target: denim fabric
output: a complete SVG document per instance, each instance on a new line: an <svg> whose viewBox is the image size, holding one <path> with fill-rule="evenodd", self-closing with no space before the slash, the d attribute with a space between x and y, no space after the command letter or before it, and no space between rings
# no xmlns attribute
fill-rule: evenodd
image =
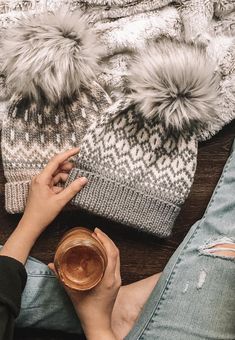
<svg viewBox="0 0 235 340"><path fill-rule="evenodd" d="M213 254L206 251L210 244L222 241L235 242L235 142L232 151L206 211L202 219L193 225L186 237L169 261L159 281L147 302L136 324L126 338L126 340L191 340L205 339L235 340L235 259ZM29 258L26 267L29 276L22 300L22 310L17 321L17 327L26 327L26 326L60 330L81 333L81 327L70 302L54 276L46 266L35 259Z"/></svg>
<svg viewBox="0 0 235 340"><path fill-rule="evenodd" d="M81 326L72 304L65 291L55 276L45 264L29 256L26 266L26 270L28 275L27 283L22 296L21 311L19 316L16 321L16 327L24 328L27 327L43 329L58 330L68 332L81 334L82 330Z"/></svg>
<svg viewBox="0 0 235 340"><path fill-rule="evenodd" d="M235 340L235 258L216 255L207 252L208 247L219 242L235 242L235 141L230 156L204 215L202 219L193 225L186 237L169 261L159 281L147 302L136 324L125 339L130 340L200 340L210 339Z"/></svg>

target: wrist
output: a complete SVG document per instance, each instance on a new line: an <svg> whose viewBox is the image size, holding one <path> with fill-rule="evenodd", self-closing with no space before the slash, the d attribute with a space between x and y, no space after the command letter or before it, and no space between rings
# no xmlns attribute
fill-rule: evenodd
<svg viewBox="0 0 235 340"><path fill-rule="evenodd" d="M107 320L98 319L96 318L94 323L94 319L84 322L80 319L82 327L87 339L89 340L98 339L107 340L116 339L113 332L111 327L111 323Z"/></svg>
<svg viewBox="0 0 235 340"><path fill-rule="evenodd" d="M34 230L33 225L26 224L21 220L18 225L17 227L6 242L1 250L1 255L9 256L10 257L14 258L19 261L23 264L25 263L30 251L34 244L40 234Z"/></svg>
<svg viewBox="0 0 235 340"><path fill-rule="evenodd" d="M43 225L41 225L29 220L23 215L19 223L18 224L17 228L24 232L26 232L28 237L32 238L35 242L37 238L38 238L45 228Z"/></svg>
<svg viewBox="0 0 235 340"><path fill-rule="evenodd" d="M86 331L84 330L87 340L95 340L99 339L106 340L115 340L117 339L113 332L111 328L107 329L95 329L91 331Z"/></svg>

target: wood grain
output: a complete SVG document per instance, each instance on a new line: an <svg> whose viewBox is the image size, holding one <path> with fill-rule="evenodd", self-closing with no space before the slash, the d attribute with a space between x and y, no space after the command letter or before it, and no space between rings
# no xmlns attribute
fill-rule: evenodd
<svg viewBox="0 0 235 340"><path fill-rule="evenodd" d="M108 221L102 218L93 216L81 211L63 212L58 217L40 238L34 247L31 254L42 261L47 263L53 260L54 252L58 242L61 237L66 230L74 226L85 226L91 228L98 226L111 237L120 249L123 284L126 284L143 278L157 272L162 271L165 265L177 247L181 242L192 224L202 217L206 207L228 157L233 140L235 136L235 121L234 121L208 142L201 143L199 147L198 164L194 182L191 192L181 211L176 222L174 230L170 238L164 240L134 231L125 226ZM0 243L4 242L18 223L21 215L10 215L5 212L4 207L4 185L5 181L2 166L0 169ZM65 335L61 333L32 331L33 330L21 331L16 331L15 340L55 340L65 339L69 340L78 339L72 335Z"/></svg>

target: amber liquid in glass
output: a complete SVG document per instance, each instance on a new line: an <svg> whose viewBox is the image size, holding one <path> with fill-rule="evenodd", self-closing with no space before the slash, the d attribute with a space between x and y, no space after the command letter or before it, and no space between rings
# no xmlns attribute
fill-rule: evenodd
<svg viewBox="0 0 235 340"><path fill-rule="evenodd" d="M94 287L100 282L104 274L107 263L107 257L106 252L102 244L97 239L92 236L92 232L88 229L80 227L71 229L68 233L66 233L60 242L56 251L54 261L56 270L61 281L67 286L72 289L79 290L88 290Z"/></svg>

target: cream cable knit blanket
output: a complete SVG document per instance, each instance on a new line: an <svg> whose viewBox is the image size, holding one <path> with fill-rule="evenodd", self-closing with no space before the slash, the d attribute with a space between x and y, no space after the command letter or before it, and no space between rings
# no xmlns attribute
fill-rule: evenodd
<svg viewBox="0 0 235 340"><path fill-rule="evenodd" d="M235 63L234 46L235 20L235 0L179 0L175 1L167 0L47 0L6 0L0 2L0 34L2 35L9 25L13 24L25 14L35 14L47 11L53 11L63 6L71 11L81 10L88 14L90 22L97 32L104 49L102 72L99 76L99 80L113 90L119 91L123 89L126 74L134 52L144 48L145 44L154 39L164 36L191 41L199 41L208 45L209 55L218 62L225 74L231 73ZM0 95L0 99L3 106L6 104L7 92L2 80ZM5 110L0 106L0 112Z"/></svg>

